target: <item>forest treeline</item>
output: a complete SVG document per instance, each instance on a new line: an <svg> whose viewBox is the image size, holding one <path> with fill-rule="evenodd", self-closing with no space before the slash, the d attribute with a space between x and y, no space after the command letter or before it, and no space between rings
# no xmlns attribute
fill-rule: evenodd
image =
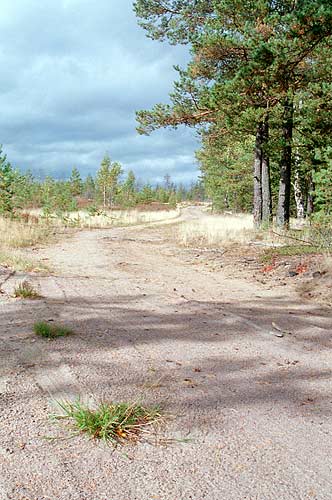
<svg viewBox="0 0 332 500"><path fill-rule="evenodd" d="M204 190L202 185L199 181L188 186L172 182L171 177L166 174L162 183L154 186L148 183L143 184L137 181L133 172L129 171L125 177L121 163L111 161L109 155L105 155L95 176L89 175L83 180L78 169L74 167L68 180L57 180L49 176L42 180L36 179L30 171L23 173L12 167L6 156L0 149L0 214L7 215L15 214L19 210L34 208L41 208L44 214L60 213L73 211L83 207L88 209L92 214L97 213L99 209L120 208L126 209L142 204L146 205L155 202L173 207L178 203L184 201L202 201L204 197Z"/></svg>
<svg viewBox="0 0 332 500"><path fill-rule="evenodd" d="M331 131L332 92L331 65L332 0L198 0L135 0L134 9L140 25L151 39L190 46L191 59L185 68L177 67L178 75L168 104L156 104L152 109L137 112L138 132L148 134L158 128L185 125L197 128L202 140L202 148L197 154L206 191L217 209L253 210L255 225L259 227L270 224L274 215L278 226L288 228L290 215L315 217L329 222L332 197L332 154Z"/></svg>

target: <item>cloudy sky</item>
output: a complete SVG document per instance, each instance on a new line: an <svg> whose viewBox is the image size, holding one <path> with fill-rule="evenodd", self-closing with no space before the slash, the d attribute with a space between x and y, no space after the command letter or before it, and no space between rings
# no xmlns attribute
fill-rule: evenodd
<svg viewBox="0 0 332 500"><path fill-rule="evenodd" d="M2 0L0 12L0 141L12 164L22 169L32 168L36 173L49 173L59 177L68 175L73 166L77 166L84 175L95 172L106 150L113 159L121 162L126 170L133 169L137 177L155 183L168 172L174 180L186 182L196 178L198 172L193 153L198 146L193 131L182 128L177 131L160 130L149 137L136 134L135 110L148 109L157 102L165 102L176 75L172 64L185 63L187 55L185 49L149 40L138 26L133 12L131 0Z"/></svg>

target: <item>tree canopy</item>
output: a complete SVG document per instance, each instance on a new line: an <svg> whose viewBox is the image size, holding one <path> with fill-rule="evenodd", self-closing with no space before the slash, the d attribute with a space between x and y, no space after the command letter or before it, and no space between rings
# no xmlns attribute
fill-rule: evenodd
<svg viewBox="0 0 332 500"><path fill-rule="evenodd" d="M332 26L332 4L327 0L259 0L255 2L248 0L136 0L134 7L139 22L150 38L175 44L189 44L191 59L186 68L177 68L179 76L170 95L170 104L157 104L150 110L137 111L138 132L148 134L160 127L176 127L182 124L197 127L203 138L209 137L209 143L224 137L231 145L235 137L243 137L243 142L251 135L255 151L253 183L254 187L254 213L257 224L270 218L271 206L271 171L270 158L277 155L279 188L278 199L275 208L279 225L287 227L289 221L291 201L291 183L294 176L294 121L303 120L303 108L295 108L295 102L308 88L323 93L330 90L331 74L324 56L330 54ZM308 128L317 130L312 122Z"/></svg>

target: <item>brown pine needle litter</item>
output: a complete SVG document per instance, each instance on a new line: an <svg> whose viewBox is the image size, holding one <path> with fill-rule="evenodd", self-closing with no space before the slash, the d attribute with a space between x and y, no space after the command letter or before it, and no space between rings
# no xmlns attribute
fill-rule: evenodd
<svg viewBox="0 0 332 500"><path fill-rule="evenodd" d="M157 424L161 423L163 419L161 412L160 407L156 406L148 408L136 403L110 403L102 402L95 408L91 408L86 404L78 400L74 402L57 402L65 414L55 416L56 419L69 419L75 431L80 434L85 433L94 439L103 441L114 446L130 441L135 443L141 438L143 434L153 433L156 429Z"/></svg>

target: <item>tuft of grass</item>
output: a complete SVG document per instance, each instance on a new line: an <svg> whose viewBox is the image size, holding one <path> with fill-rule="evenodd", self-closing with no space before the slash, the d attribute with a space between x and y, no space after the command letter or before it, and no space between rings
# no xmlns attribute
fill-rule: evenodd
<svg viewBox="0 0 332 500"><path fill-rule="evenodd" d="M52 339L72 334L72 330L67 327L46 323L48 322L38 322L34 324L34 330L35 334L45 338Z"/></svg>
<svg viewBox="0 0 332 500"><path fill-rule="evenodd" d="M319 253L319 249L317 247L309 245L291 245L287 246L276 247L270 248L264 251L260 258L261 262L265 264L271 263L274 259L278 257L291 256L297 256L310 255Z"/></svg>
<svg viewBox="0 0 332 500"><path fill-rule="evenodd" d="M95 439L101 440L114 446L125 441L137 441L142 433L146 432L162 418L159 407L146 408L136 403L120 402L122 403L100 403L97 408L93 409L79 400L74 402L70 402L58 403L64 412L63 416L55 416L59 419L67 418L71 420L74 428L79 433L85 433Z"/></svg>
<svg viewBox="0 0 332 500"><path fill-rule="evenodd" d="M40 297L40 296L31 283L26 280L25 280L15 287L14 292L14 297L19 298L24 298L35 299Z"/></svg>

